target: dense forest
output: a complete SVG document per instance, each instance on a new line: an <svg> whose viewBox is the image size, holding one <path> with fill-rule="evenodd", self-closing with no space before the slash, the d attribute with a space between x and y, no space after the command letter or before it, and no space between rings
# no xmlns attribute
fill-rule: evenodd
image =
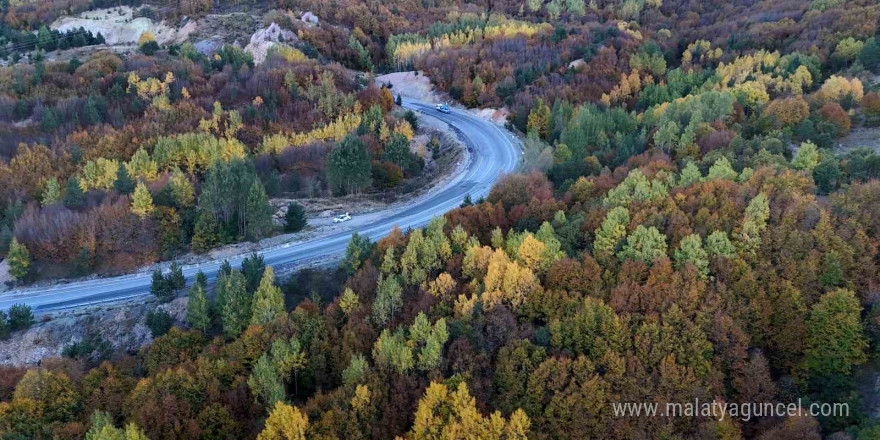
<svg viewBox="0 0 880 440"><path fill-rule="evenodd" d="M305 270L282 279L255 254L238 269L226 266L215 284L201 277L187 288L177 266L154 273L153 292L161 303L187 292L186 323L177 327L163 310L146 317L155 341L136 352L116 352L97 334L33 368L0 367L0 439L425 439L521 440L526 439L879 439L880 425L865 412L856 373L880 353L880 158L875 149L844 147L851 132L880 134L880 96L875 84L880 69L879 4L866 0L687 1L683 0L494 0L467 2L452 0L282 0L269 5L221 2L225 8L265 7L266 20L298 30L298 42L275 47L265 63L256 65L247 53L229 44L213 55L199 54L191 44L163 47L146 38L131 57L101 51L83 62L47 63L39 57L0 70L0 173L5 241L11 268L25 280L34 264L64 264L72 270L123 269L276 231L267 199L282 192L342 194L395 185L421 171L422 161L408 147L419 121L396 106L394 90L369 84L369 74L416 69L465 107L506 107L509 127L523 135L523 171L500 180L485 200L468 201L422 229L395 232L375 243L355 233L338 270ZM847 403L850 412L844 416L731 417L623 417L612 410L617 402L692 402ZM38 32L43 23L32 5L6 6L5 27ZM310 10L323 20L320 26L297 27L286 9ZM7 325L16 331L30 312L17 309Z"/></svg>

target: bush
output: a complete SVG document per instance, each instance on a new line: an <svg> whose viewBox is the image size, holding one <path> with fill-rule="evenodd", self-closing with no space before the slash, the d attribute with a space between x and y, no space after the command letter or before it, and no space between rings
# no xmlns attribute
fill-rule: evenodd
<svg viewBox="0 0 880 440"><path fill-rule="evenodd" d="M35 321L30 307L23 304L16 304L9 309L8 316L8 326L11 331L15 331L29 328Z"/></svg>
<svg viewBox="0 0 880 440"><path fill-rule="evenodd" d="M307 224L304 208L299 203L293 202L288 205L287 212L285 216L285 232L297 232L303 229Z"/></svg>
<svg viewBox="0 0 880 440"><path fill-rule="evenodd" d="M154 339L163 336L170 330L173 325L173 319L167 311L163 310L157 310L147 314L146 319L146 326L149 328Z"/></svg>
<svg viewBox="0 0 880 440"><path fill-rule="evenodd" d="M156 41L149 41L144 43L139 46L139 51L145 55L150 56L154 55L160 48Z"/></svg>

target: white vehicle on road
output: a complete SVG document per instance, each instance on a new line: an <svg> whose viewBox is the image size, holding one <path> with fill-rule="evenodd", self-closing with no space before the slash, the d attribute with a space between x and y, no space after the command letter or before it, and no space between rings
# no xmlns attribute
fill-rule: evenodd
<svg viewBox="0 0 880 440"><path fill-rule="evenodd" d="M333 220L334 223L339 223L351 220L351 216L347 211L346 213L340 214L334 217Z"/></svg>

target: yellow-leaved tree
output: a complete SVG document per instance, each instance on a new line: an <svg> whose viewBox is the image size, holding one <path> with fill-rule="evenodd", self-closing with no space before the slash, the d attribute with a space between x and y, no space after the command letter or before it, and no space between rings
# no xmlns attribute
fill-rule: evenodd
<svg viewBox="0 0 880 440"><path fill-rule="evenodd" d="M426 391L424 397L420 400L412 430L406 436L406 440L451 440L462 439L485 440L527 440L531 422L527 415L520 409L515 410L506 421L498 410L487 417L480 414L476 407L476 400L471 396L465 383L459 383L456 390L450 392L446 385L432 382Z"/></svg>
<svg viewBox="0 0 880 440"><path fill-rule="evenodd" d="M282 402L278 402L267 419L263 431L258 435L257 440L305 440L308 426L308 417L297 408Z"/></svg>

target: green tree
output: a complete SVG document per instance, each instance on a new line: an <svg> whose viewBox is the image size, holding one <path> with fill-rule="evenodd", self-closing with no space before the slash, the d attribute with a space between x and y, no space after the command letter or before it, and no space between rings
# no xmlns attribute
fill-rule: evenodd
<svg viewBox="0 0 880 440"><path fill-rule="evenodd" d="M649 265L651 265L655 259L660 258L666 255L667 248L666 237L653 226L647 228L640 224L627 238L627 241L623 248L618 254L619 259L623 261L628 259L641 261Z"/></svg>
<svg viewBox="0 0 880 440"><path fill-rule="evenodd" d="M399 311L402 306L402 288L397 280L396 276L380 276L378 283L376 298L373 303L372 310L373 318L376 323L382 326L386 325L390 321L394 319L394 315Z"/></svg>
<svg viewBox="0 0 880 440"><path fill-rule="evenodd" d="M212 214L202 211L197 215L194 227L193 236L191 242L192 250L197 253L204 253L221 244L218 223Z"/></svg>
<svg viewBox="0 0 880 440"><path fill-rule="evenodd" d="M184 288L186 283L185 275L184 277L183 273L182 268L177 262L172 262L169 267L169 271L166 277L167 283L169 287L173 290L179 290Z"/></svg>
<svg viewBox="0 0 880 440"><path fill-rule="evenodd" d="M65 190L65 194L63 202L65 207L72 209L77 208L82 206L84 202L84 195L79 180L72 175L68 180Z"/></svg>
<svg viewBox="0 0 880 440"><path fill-rule="evenodd" d="M703 249L702 242L702 238L697 234L690 234L682 239L677 250L675 252L674 256L677 268L689 263L694 265L700 274L705 278L708 274L708 255L707 251Z"/></svg>
<svg viewBox="0 0 880 440"><path fill-rule="evenodd" d="M225 336L231 338L238 336L249 324L251 316L251 297L248 293L244 276L238 271L233 270L227 275L221 275L218 281L217 303Z"/></svg>
<svg viewBox="0 0 880 440"><path fill-rule="evenodd" d="M10 332L9 325L7 319L7 315L5 311L0 310L0 340L6 340L10 337Z"/></svg>
<svg viewBox="0 0 880 440"><path fill-rule="evenodd" d="M719 256L729 258L736 256L736 249L728 237L727 232L715 230L706 238L706 252L711 256Z"/></svg>
<svg viewBox="0 0 880 440"><path fill-rule="evenodd" d="M273 364L268 354L264 353L253 366L253 370L248 378L247 382L252 394L265 404L266 407L273 407L277 403L283 401L285 397L284 386L280 375L276 368Z"/></svg>
<svg viewBox="0 0 880 440"><path fill-rule="evenodd" d="M682 170L679 180L678 185L682 187L686 187L699 182L702 180L702 175L698 167L694 163L693 161L689 161Z"/></svg>
<svg viewBox="0 0 880 440"><path fill-rule="evenodd" d="M863 363L867 360L866 350L868 346L860 319L861 308L854 292L846 289L840 289L824 294L813 307L807 320L807 337L803 368L810 377L840 375L850 375L854 367Z"/></svg>
<svg viewBox="0 0 880 440"><path fill-rule="evenodd" d="M210 311L210 305L206 294L204 284L197 282L193 284L190 290L188 302L186 319L190 326L205 333L209 327L211 322Z"/></svg>
<svg viewBox="0 0 880 440"><path fill-rule="evenodd" d="M25 329L30 327L35 321L31 308L31 307L24 304L14 304L8 311L8 326L11 331L16 331Z"/></svg>
<svg viewBox="0 0 880 440"><path fill-rule="evenodd" d="M628 210L624 207L615 207L609 211L600 227L595 233L595 238L593 246L595 252L604 252L613 253L622 239L626 237L627 232L627 228L630 222L630 218Z"/></svg>
<svg viewBox="0 0 880 440"><path fill-rule="evenodd" d="M30 255L27 247L19 243L17 239L13 237L10 243L7 258L9 265L9 274L18 281L21 281L27 278L30 273L31 267Z"/></svg>
<svg viewBox="0 0 880 440"><path fill-rule="evenodd" d="M303 206L295 202L291 202L288 207L285 217L285 232L298 232L307 226L307 220Z"/></svg>
<svg viewBox="0 0 880 440"><path fill-rule="evenodd" d="M150 331L154 339L166 335L173 325L173 319L169 313L164 310L156 310L148 313L145 320L145 324Z"/></svg>
<svg viewBox="0 0 880 440"><path fill-rule="evenodd" d="M154 208L152 196L146 186L142 183L138 183L132 196L131 208L132 212L142 218L144 218L152 213Z"/></svg>
<svg viewBox="0 0 880 440"><path fill-rule="evenodd" d="M710 168L708 173L707 180L723 179L730 180L735 180L738 174L733 169L730 163L726 157L720 156L713 164Z"/></svg>
<svg viewBox="0 0 880 440"><path fill-rule="evenodd" d="M251 324L256 325L263 325L271 322L285 313L284 297L279 287L275 285L274 269L271 267L267 267L264 272L262 278L254 296L252 309Z"/></svg>
<svg viewBox="0 0 880 440"><path fill-rule="evenodd" d="M61 192L59 183L56 178L51 178L46 182L46 186L44 190L42 199L41 204L45 207L57 203L61 198Z"/></svg>
<svg viewBox="0 0 880 440"><path fill-rule="evenodd" d="M801 144L795 156L792 160L792 167L798 170L804 170L802 171L812 172L819 162L819 156L818 147L813 143L808 141Z"/></svg>
<svg viewBox="0 0 880 440"><path fill-rule="evenodd" d="M241 267L241 273L245 276L247 291L251 293L255 292L264 276L266 270L266 266L264 258L261 254L255 252L242 260Z"/></svg>
<svg viewBox="0 0 880 440"><path fill-rule="evenodd" d="M327 179L333 191L338 194L356 193L370 185L371 179L371 166L369 154L364 145L357 137L348 136L330 152L327 158Z"/></svg>
<svg viewBox="0 0 880 440"><path fill-rule="evenodd" d="M126 195L132 194L135 190L136 186L129 173L128 168L124 164L120 164L116 174L116 179L114 183L114 188L119 194Z"/></svg>
<svg viewBox="0 0 880 440"><path fill-rule="evenodd" d="M369 256L372 250L373 245L368 237L354 232L346 247L344 265L349 274L352 275L359 269L361 265Z"/></svg>
<svg viewBox="0 0 880 440"><path fill-rule="evenodd" d="M251 240L257 240L267 235L272 230L272 218L273 212L263 185L258 179L254 179L249 189L244 210L242 214L246 215L245 226L245 237Z"/></svg>
<svg viewBox="0 0 880 440"><path fill-rule="evenodd" d="M160 302L165 303L170 302L174 297L174 291L169 284L167 279L163 274L161 268L156 268L152 273L151 285L150 290L152 294L158 298Z"/></svg>

